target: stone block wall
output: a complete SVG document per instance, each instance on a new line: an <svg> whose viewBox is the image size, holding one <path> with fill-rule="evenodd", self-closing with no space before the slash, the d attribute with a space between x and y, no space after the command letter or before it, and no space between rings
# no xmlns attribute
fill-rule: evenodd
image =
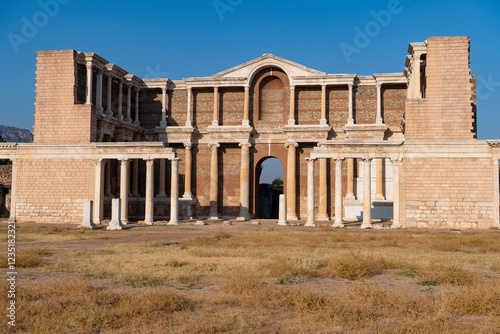
<svg viewBox="0 0 500 334"><path fill-rule="evenodd" d="M431 228L478 228L482 229L489 228L493 223L493 168L492 159L466 158L406 158L403 163L404 174L402 192L407 205L402 209L403 224L408 227Z"/></svg>
<svg viewBox="0 0 500 334"><path fill-rule="evenodd" d="M473 140L476 136L475 115L472 80L469 55L470 41L469 37L441 37L428 39L426 66L426 97L421 99L408 99L406 103L406 129L405 136L407 140Z"/></svg>
<svg viewBox="0 0 500 334"><path fill-rule="evenodd" d="M76 62L77 52L73 50L59 50L55 51L41 51L37 52L36 89L36 107L34 131L34 143L54 143L58 142L67 143L89 142L95 140L96 127L95 114L91 105L77 104L79 95L78 90L78 69Z"/></svg>
<svg viewBox="0 0 500 334"><path fill-rule="evenodd" d="M17 176L16 205L16 214L18 222L28 222L32 221L48 223L81 223L83 216L83 200L93 199L94 193L94 164L92 160L63 159L40 159L20 158L17 162L18 172Z"/></svg>
<svg viewBox="0 0 500 334"><path fill-rule="evenodd" d="M0 165L0 184L9 186L11 185L12 177L12 165Z"/></svg>

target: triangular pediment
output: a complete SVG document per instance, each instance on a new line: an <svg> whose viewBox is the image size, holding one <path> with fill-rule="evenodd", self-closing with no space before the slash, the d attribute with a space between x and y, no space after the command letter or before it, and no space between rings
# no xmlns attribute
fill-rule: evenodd
<svg viewBox="0 0 500 334"><path fill-rule="evenodd" d="M291 77L311 77L326 76L326 73L315 70L296 63L276 56L272 54L265 54L262 56L219 73L213 75L214 78L228 78L226 79L245 78L250 79L256 72L265 67L275 66L283 70Z"/></svg>

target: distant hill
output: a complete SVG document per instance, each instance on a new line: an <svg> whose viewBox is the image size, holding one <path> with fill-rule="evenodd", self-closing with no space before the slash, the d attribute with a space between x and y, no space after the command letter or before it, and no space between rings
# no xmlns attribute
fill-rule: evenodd
<svg viewBox="0 0 500 334"><path fill-rule="evenodd" d="M0 135L5 141L6 142L14 142L29 143L33 142L33 135L30 131L25 129L21 129L16 127L0 125Z"/></svg>

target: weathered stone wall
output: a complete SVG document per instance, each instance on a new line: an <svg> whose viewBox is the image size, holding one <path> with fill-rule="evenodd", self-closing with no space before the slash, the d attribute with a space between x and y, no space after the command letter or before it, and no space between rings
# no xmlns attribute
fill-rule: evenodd
<svg viewBox="0 0 500 334"><path fill-rule="evenodd" d="M406 158L404 162L404 169L403 188L406 201L406 206L402 212L402 217L406 217L406 227L439 228L479 228L484 229L492 226L493 220L493 168L492 159L456 158Z"/></svg>
<svg viewBox="0 0 500 334"><path fill-rule="evenodd" d="M406 103L406 129L405 136L407 140L470 140L476 137L473 104L473 87L471 82L470 63L469 55L470 41L469 37L440 37L428 39L426 67L426 96L422 99L408 99Z"/></svg>
<svg viewBox="0 0 500 334"><path fill-rule="evenodd" d="M67 159L36 159L22 158L17 161L18 172L17 176L16 205L16 216L19 222L27 222L32 221L50 223L81 223L83 216L83 200L93 199L94 193L94 164L92 160Z"/></svg>
<svg viewBox="0 0 500 334"><path fill-rule="evenodd" d="M12 165L0 165L0 184L5 185L11 185L12 177Z"/></svg>
<svg viewBox="0 0 500 334"><path fill-rule="evenodd" d="M39 51L37 57L36 107L34 133L34 143L66 143L89 142L95 140L96 130L96 120L95 113L90 105L76 104L81 98L78 92L79 72L76 63L77 52L73 50L60 50L56 51Z"/></svg>

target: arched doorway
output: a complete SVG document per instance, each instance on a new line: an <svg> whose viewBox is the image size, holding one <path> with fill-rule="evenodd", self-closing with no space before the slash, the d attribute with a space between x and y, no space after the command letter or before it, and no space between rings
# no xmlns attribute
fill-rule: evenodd
<svg viewBox="0 0 500 334"><path fill-rule="evenodd" d="M278 219L279 213L279 195L283 194L284 176L284 169L282 163L276 157L265 157L257 163L255 176L256 178L255 200L256 218L263 219Z"/></svg>

